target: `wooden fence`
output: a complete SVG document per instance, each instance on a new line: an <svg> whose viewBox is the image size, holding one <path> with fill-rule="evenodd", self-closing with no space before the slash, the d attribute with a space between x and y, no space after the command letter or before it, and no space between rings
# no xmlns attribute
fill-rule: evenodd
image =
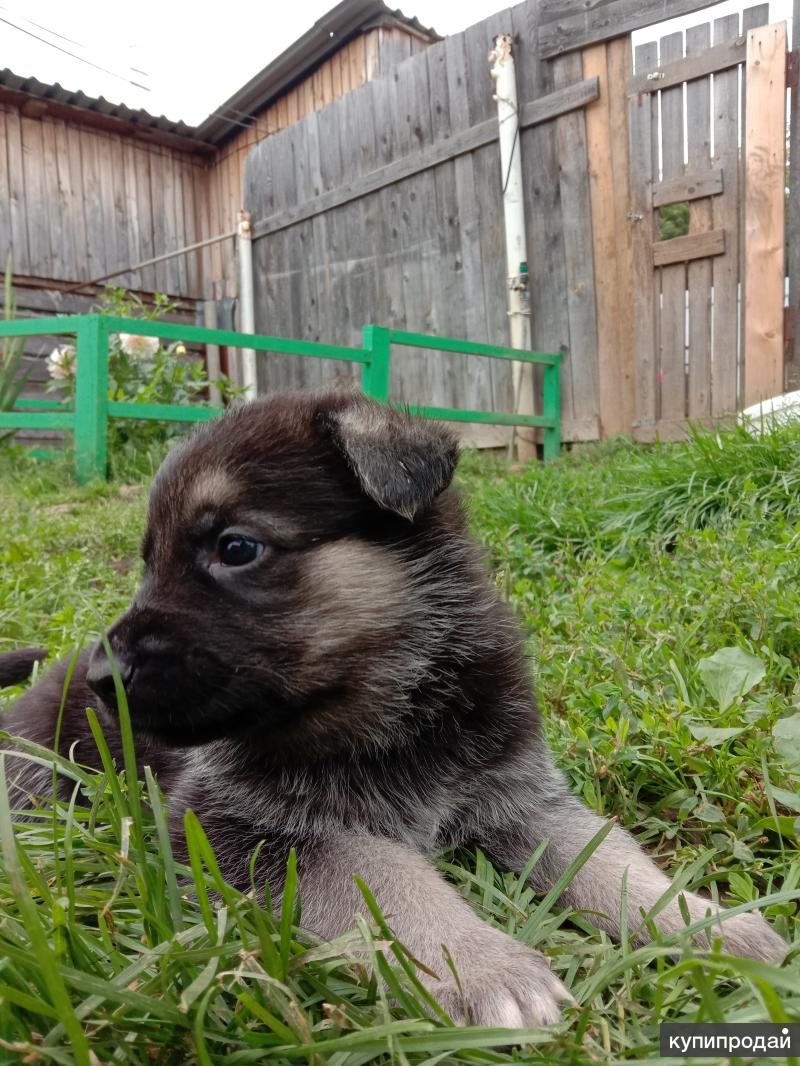
<svg viewBox="0 0 800 1066"><path fill-rule="evenodd" d="M487 57L495 34L513 32L522 125L520 140L527 216L533 348L564 353L562 423L565 440L581 441L625 430L645 439L684 431L685 419L719 415L780 390L783 372L783 194L785 29L765 26L767 5L715 22L638 47L632 62L630 31L701 7L699 0L615 0L586 9L578 0L527 0L411 57L392 71L255 147L245 163L245 205L254 218L258 330L352 345L363 322L375 318L397 329L457 335L489 343L507 343L505 255L496 113ZM509 411L513 402L509 370L476 360L457 363L410 351L393 373L392 398L410 403ZM318 384L334 372L328 367L311 369L275 355L260 363L261 386ZM675 202L688 205L688 233L663 241L659 211ZM740 100L739 68L746 88Z"/></svg>

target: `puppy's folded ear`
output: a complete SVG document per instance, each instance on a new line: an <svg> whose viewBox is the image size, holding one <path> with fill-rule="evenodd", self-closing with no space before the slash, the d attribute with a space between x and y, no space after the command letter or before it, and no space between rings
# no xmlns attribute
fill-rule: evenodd
<svg viewBox="0 0 800 1066"><path fill-rule="evenodd" d="M364 493L382 508L412 521L450 484L458 457L458 445L455 436L442 425L414 418L405 412L390 408L363 397L353 397L347 405L337 410L329 410L319 416L334 444L355 474Z"/></svg>

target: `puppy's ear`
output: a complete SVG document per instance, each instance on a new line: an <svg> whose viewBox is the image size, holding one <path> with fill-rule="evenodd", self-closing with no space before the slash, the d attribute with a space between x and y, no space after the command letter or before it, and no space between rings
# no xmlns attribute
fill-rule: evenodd
<svg viewBox="0 0 800 1066"><path fill-rule="evenodd" d="M364 492L382 508L412 521L450 484L458 457L458 447L456 437L440 424L413 418L409 414L382 405L363 397L355 397L341 409L326 412L321 417L333 442L355 474Z"/></svg>

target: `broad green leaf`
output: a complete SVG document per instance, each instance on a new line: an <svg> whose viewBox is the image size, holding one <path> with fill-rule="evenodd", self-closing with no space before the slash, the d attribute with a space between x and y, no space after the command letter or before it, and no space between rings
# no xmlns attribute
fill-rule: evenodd
<svg viewBox="0 0 800 1066"><path fill-rule="evenodd" d="M735 700L748 692L763 679L767 669L759 658L738 647L725 647L699 662L698 668L703 684L711 696L717 700L721 711L727 709Z"/></svg>
<svg viewBox="0 0 800 1066"><path fill-rule="evenodd" d="M723 811L718 807L704 799L696 807L694 813L696 817L705 822L710 823L722 823L726 821L726 817Z"/></svg>
<svg viewBox="0 0 800 1066"><path fill-rule="evenodd" d="M800 812L800 791L794 792L787 789L772 786L771 791L774 799L776 803L791 810Z"/></svg>
<svg viewBox="0 0 800 1066"><path fill-rule="evenodd" d="M773 743L776 752L791 764L800 764L800 712L789 717L779 720L772 729Z"/></svg>
<svg viewBox="0 0 800 1066"><path fill-rule="evenodd" d="M746 727L719 728L695 724L690 724L689 729L693 737L697 740L711 747L716 747L744 732Z"/></svg>

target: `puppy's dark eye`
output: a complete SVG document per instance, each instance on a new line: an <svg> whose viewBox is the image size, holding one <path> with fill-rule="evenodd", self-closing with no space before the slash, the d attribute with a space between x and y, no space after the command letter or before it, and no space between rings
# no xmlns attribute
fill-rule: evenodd
<svg viewBox="0 0 800 1066"><path fill-rule="evenodd" d="M225 566L232 567L239 567L244 566L256 560L263 553L264 545L248 537L241 535L232 534L221 537L218 543L218 553L220 562Z"/></svg>

